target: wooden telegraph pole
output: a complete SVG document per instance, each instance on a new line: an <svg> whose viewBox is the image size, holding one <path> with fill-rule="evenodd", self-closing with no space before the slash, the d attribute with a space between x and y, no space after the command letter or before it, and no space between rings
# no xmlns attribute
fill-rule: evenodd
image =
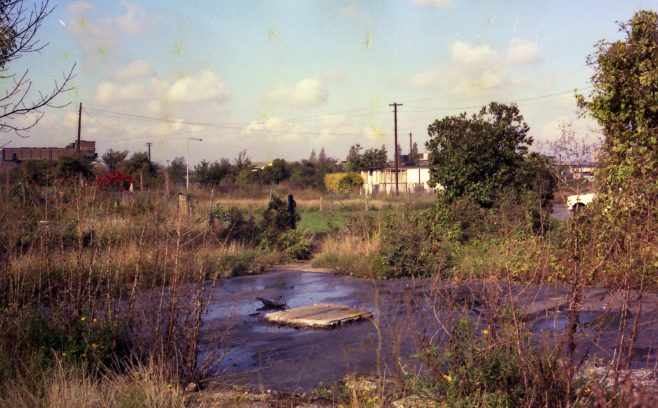
<svg viewBox="0 0 658 408"><path fill-rule="evenodd" d="M397 128L397 107L403 105L395 102L389 105L394 107L394 144L395 166L395 186L396 196L399 195L399 180L398 176L399 170L399 157L398 150L397 145L398 147Z"/></svg>
<svg viewBox="0 0 658 408"><path fill-rule="evenodd" d="M80 103L79 106L78 124L77 135L77 140L76 153L78 157L81 157L81 125L82 107L82 103Z"/></svg>

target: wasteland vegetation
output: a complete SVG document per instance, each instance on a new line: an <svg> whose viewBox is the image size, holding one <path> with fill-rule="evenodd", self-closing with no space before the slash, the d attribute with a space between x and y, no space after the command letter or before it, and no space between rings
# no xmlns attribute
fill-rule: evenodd
<svg viewBox="0 0 658 408"><path fill-rule="evenodd" d="M592 94L577 97L583 112L599 121L605 136L597 181L564 182L545 156L530 152L529 130L517 106L492 103L470 117L465 114L440 119L429 125L432 180L444 189L429 195L369 198L349 189L358 185L352 172L336 191L326 189L327 174L341 170L335 161L322 154L294 164L280 159L255 172L245 152L235 159L200 163L194 170L191 193L182 191L184 161L180 158L164 169L154 165L145 154L107 153L108 171L99 171L80 158L63 158L56 162L24 162L6 177L0 208L0 406L181 406L195 402L183 389L205 384L212 355L199 360L200 329L211 291L217 280L261 271L272 265L302 260L345 274L374 279L432 279L438 282L478 284L477 304L488 324L484 328L469 317L476 303L449 295L438 300L449 318L440 322L447 336L444 344L421 336L415 357L426 369L410 373L402 366L398 378L374 378L374 387L359 386L359 379L349 379L330 390L318 390L311 398L320 403L356 406L386 406L398 398L419 406L650 406L652 397L623 373L630 367L641 311L634 308L647 290L656 290L658 262L656 183L656 76L658 72L658 14L641 11L621 27L627 38L613 43L601 42L589 61L594 71ZM605 364L607 379L587 374L577 352L580 306L587 286L602 286L620 294L622 322L613 358ZM556 346L536 342L517 304L508 301L503 287L549 285L569 288L568 322ZM600 199L564 222L550 219L552 203L571 189L598 191ZM384 149L370 149L365 160L357 144L350 152L350 171L366 168L386 155ZM577 155L580 142L566 131L554 155ZM291 214L283 198L291 192L297 197L297 214ZM289 228L294 216L298 228Z"/></svg>

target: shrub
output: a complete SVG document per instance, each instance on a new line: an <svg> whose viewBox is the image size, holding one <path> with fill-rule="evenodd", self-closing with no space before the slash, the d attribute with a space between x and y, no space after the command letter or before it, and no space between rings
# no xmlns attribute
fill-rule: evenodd
<svg viewBox="0 0 658 408"><path fill-rule="evenodd" d="M132 177L128 175L121 172L111 172L104 175L96 175L96 184L102 189L108 191L120 192L128 190L133 182Z"/></svg>
<svg viewBox="0 0 658 408"><path fill-rule="evenodd" d="M221 257L219 264L219 270L222 276L226 277L233 276L240 276L253 273L256 268L256 260L259 254L259 251L253 250L244 250L240 252L232 254L226 254Z"/></svg>
<svg viewBox="0 0 658 408"><path fill-rule="evenodd" d="M434 275L437 271L444 267L447 262L446 254L441 245L441 241L433 241L429 239L428 220L425 213L415 214L408 212L400 213L390 212L383 217L380 223L379 234L379 254L381 265L379 277L385 279L393 279L409 277L426 277Z"/></svg>
<svg viewBox="0 0 658 408"><path fill-rule="evenodd" d="M336 192L350 192L358 190L363 184L363 178L357 173L331 173L325 175L324 182L326 187L329 191Z"/></svg>
<svg viewBox="0 0 658 408"><path fill-rule="evenodd" d="M210 216L211 224L216 220L220 221L220 226L217 235L219 239L225 242L236 242L246 244L252 244L258 241L261 230L253 216L246 219L242 213L238 208L230 207L227 211L222 208L221 204L217 204L213 209Z"/></svg>
<svg viewBox="0 0 658 408"><path fill-rule="evenodd" d="M283 250L288 258L294 260L305 260L310 259L313 248L313 243L311 238L297 230L288 230L281 235L277 245L278 249Z"/></svg>
<svg viewBox="0 0 658 408"><path fill-rule="evenodd" d="M533 347L527 337L521 337L514 329L513 314L496 317L500 326L479 327L468 317L461 318L455 322L449 334L450 341L447 349L440 350L434 345L427 345L419 356L427 362L432 377L428 383L433 394L438 396L439 401L446 402L455 407L554 406L561 406L565 398L566 385L561 378L555 357L547 355Z"/></svg>

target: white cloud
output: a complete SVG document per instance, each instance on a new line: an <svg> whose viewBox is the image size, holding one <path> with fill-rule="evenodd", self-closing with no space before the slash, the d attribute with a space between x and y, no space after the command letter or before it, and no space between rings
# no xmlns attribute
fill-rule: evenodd
<svg viewBox="0 0 658 408"><path fill-rule="evenodd" d="M126 66L118 71L113 77L118 81L127 81L141 78L150 77L155 75L155 71L147 61L141 60L134 60Z"/></svg>
<svg viewBox="0 0 658 408"><path fill-rule="evenodd" d="M512 38L507 49L507 56L509 63L522 65L525 64L532 64L536 63L541 59L541 55L539 51L539 46L537 43L521 38Z"/></svg>
<svg viewBox="0 0 658 408"><path fill-rule="evenodd" d="M245 132L250 135L255 135L264 136L279 141L289 141L297 139L300 133L305 130L302 127L285 122L283 119L274 116L270 116L260 120L255 120L245 127Z"/></svg>
<svg viewBox="0 0 658 408"><path fill-rule="evenodd" d="M95 100L101 103L106 103L132 101L140 100L150 93L147 84L140 82L134 82L122 84L118 84L109 80L103 80L97 87Z"/></svg>
<svg viewBox="0 0 658 408"><path fill-rule="evenodd" d="M416 74L411 81L412 85L418 87L433 87L457 93L470 93L485 89L489 89L501 85L505 78L505 64L501 53L495 50L488 45L474 45L460 41L450 44L451 64L441 66L435 69Z"/></svg>
<svg viewBox="0 0 658 408"><path fill-rule="evenodd" d="M475 46L465 42L457 41L450 44L451 58L456 65L463 67L474 67L479 68L487 64L494 62L498 62L499 58L499 53L486 44Z"/></svg>
<svg viewBox="0 0 658 408"><path fill-rule="evenodd" d="M475 45L467 42L457 41L450 44L450 64L443 64L436 68L419 73L413 76L411 80L411 85L417 87L432 87L444 91L460 94L471 94L494 89L510 82L510 68L509 63L515 67L536 63L540 59L539 46L535 43L519 38L513 38L504 53L486 44Z"/></svg>
<svg viewBox="0 0 658 408"><path fill-rule="evenodd" d="M219 76L213 72L208 70L203 70L198 77L188 76L181 78L171 85L166 94L167 99L171 102L179 103L209 101L222 102L226 100L230 97L230 91Z"/></svg>
<svg viewBox="0 0 658 408"><path fill-rule="evenodd" d="M441 8L446 6L451 3L451 0L410 0L411 2L412 3L423 6L432 6L437 8Z"/></svg>
<svg viewBox="0 0 658 408"><path fill-rule="evenodd" d="M316 79L304 79L291 86L285 86L281 85L267 93L266 97L269 101L276 102L283 102L295 107L305 107L325 104L328 98L328 93L320 81Z"/></svg>

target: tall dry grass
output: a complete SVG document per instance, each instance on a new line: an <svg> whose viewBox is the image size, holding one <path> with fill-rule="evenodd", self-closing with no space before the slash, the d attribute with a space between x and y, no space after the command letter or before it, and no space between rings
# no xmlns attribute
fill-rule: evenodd
<svg viewBox="0 0 658 408"><path fill-rule="evenodd" d="M220 238L221 224L208 222L213 199L212 195L206 203L191 203L188 210L179 210L177 197L158 191L140 194L104 193L93 186L65 185L41 187L25 182L0 198L0 318L0 396L30 405L30 394L18 394L21 384L11 379L20 378L26 384L36 381L53 381L40 387L39 395L46 395L37 405L54 406L56 400L69 401L69 393L80 392L79 401L92 403L99 392L107 392L104 383L117 384L119 377L113 378L111 372L123 372L127 361L150 361L153 367L161 367L169 384L185 384L203 379L207 365L197 359L201 323L215 280L237 272L246 273L259 265L261 253L245 244ZM27 360L35 360L34 367L23 369ZM151 406L163 406L157 400ZM70 366L82 371L68 371ZM107 376L99 383L99 375ZM265 260L274 258L266 254Z"/></svg>

